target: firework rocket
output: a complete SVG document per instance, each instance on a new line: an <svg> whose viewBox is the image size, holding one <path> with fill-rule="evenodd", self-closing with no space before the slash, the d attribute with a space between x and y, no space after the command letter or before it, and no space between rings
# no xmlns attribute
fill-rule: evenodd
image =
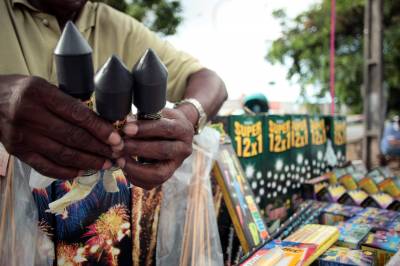
<svg viewBox="0 0 400 266"><path fill-rule="evenodd" d="M98 72L95 77L96 101L96 109L99 115L106 120L112 123L116 129L122 128L126 122L126 118L131 111L132 87L133 83L133 78L130 72L123 63L117 56L113 55L107 61L104 65ZM105 171L103 178L103 183L107 192L118 192L119 190L115 179L112 173L119 168L114 166L110 169Z"/></svg>
<svg viewBox="0 0 400 266"><path fill-rule="evenodd" d="M93 77L94 75L92 59L92 50L88 43L71 21L68 21L65 27L54 52L57 71L57 75L60 89L65 93L84 102L89 100L94 90L94 86Z"/></svg>
<svg viewBox="0 0 400 266"><path fill-rule="evenodd" d="M167 69L155 52L151 49L147 49L146 51L139 61L135 66L133 70L134 84L134 98L131 99L138 110L137 116L139 120L156 120L161 118L161 110L165 107L166 101L166 94L168 74ZM149 162L151 161L139 158L139 161L144 162Z"/></svg>
<svg viewBox="0 0 400 266"><path fill-rule="evenodd" d="M99 115L106 120L112 123L125 120L127 116L131 111L132 90L133 80L131 73L117 56L113 55L107 61L104 65L98 72L95 77L96 99L96 109Z"/></svg>
<svg viewBox="0 0 400 266"><path fill-rule="evenodd" d="M71 21L68 21L64 29L54 52L58 79L60 89L65 93L80 100L91 108L92 106L91 97L94 90L92 54L92 50L88 43ZM50 212L67 216L66 208L70 205L85 198L92 190L99 178L99 176L96 170L88 170L81 176L76 178L76 182L69 192L59 199L49 204Z"/></svg>

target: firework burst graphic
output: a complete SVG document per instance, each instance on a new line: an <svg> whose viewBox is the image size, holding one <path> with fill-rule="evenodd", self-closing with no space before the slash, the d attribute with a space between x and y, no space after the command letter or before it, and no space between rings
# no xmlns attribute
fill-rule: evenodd
<svg viewBox="0 0 400 266"><path fill-rule="evenodd" d="M80 266L84 264L82 263L88 260L86 258L87 248L79 246L78 244L68 244L61 242L57 245L57 261L58 265L69 266Z"/></svg>
<svg viewBox="0 0 400 266"><path fill-rule="evenodd" d="M122 240L126 236L130 236L130 227L128 211L124 205L118 204L109 209L106 213L102 214L92 225L88 226L89 231L82 236L91 238L86 243L88 250L90 254L96 256L99 261L103 253L105 255L109 265L117 265L117 258L120 252L119 249L114 247L114 245Z"/></svg>

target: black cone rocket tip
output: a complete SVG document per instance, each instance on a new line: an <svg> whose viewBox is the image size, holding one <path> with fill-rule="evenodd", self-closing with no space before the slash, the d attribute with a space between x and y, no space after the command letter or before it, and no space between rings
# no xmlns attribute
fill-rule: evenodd
<svg viewBox="0 0 400 266"><path fill-rule="evenodd" d="M165 107L166 101L166 95L168 72L166 67L152 49L147 49L145 53L134 67L133 72L134 80L135 84L134 89L134 97L133 102L138 110L138 118L143 117L148 117L151 119L152 115L156 115Z"/></svg>
<svg viewBox="0 0 400 266"><path fill-rule="evenodd" d="M122 120L130 113L131 109L132 90L133 80L131 73L117 56L112 55L97 73L95 77L95 84L96 108L99 115L103 118L111 122Z"/></svg>
<svg viewBox="0 0 400 266"><path fill-rule="evenodd" d="M67 94L84 101L89 100L94 89L93 77L94 75L92 59L92 50L88 43L71 21L68 21L64 29L54 52L57 71L57 75L60 89Z"/></svg>

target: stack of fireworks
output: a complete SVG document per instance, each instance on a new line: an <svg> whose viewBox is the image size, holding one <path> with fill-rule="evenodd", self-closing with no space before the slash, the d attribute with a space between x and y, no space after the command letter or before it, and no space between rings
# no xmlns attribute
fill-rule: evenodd
<svg viewBox="0 0 400 266"><path fill-rule="evenodd" d="M274 240L265 244L259 249L245 257L241 264L243 266L258 265L309 265L314 261L323 253L336 242L339 236L338 229L332 226L310 224L302 227L293 233L284 240Z"/></svg>
<svg viewBox="0 0 400 266"><path fill-rule="evenodd" d="M351 166L335 170L320 177L309 180L303 185L304 190L303 197L330 202L336 202L348 205L352 205L366 207L374 207L392 210L400 210L400 178L389 175L383 170L379 168L375 169L368 173L362 173L352 170Z"/></svg>
<svg viewBox="0 0 400 266"><path fill-rule="evenodd" d="M233 146L253 191L261 212L266 219L267 225L278 220L283 222L297 207L301 202L301 184L307 180L326 172L330 167L327 160L328 151L327 147L329 142L331 155L337 158L336 162L342 162L345 158L345 145L344 140L345 126L343 117L332 117L297 115L282 115L258 114L256 115L234 115L223 117L219 117L213 121L223 124L225 130L232 140Z"/></svg>
<svg viewBox="0 0 400 266"><path fill-rule="evenodd" d="M87 42L76 28L72 22L67 22L58 44L54 52L60 89L65 93L81 101L90 108L96 111L100 117L114 125L115 129L119 130L124 126L131 111L132 102L138 109L137 119L160 119L160 111L164 108L166 101L167 70L153 50L148 49L135 66L132 74L117 56L112 55L94 77L92 58L92 50ZM100 173L94 170L88 170L81 176L76 178L71 191L49 205L51 213L61 214L66 211L66 207L88 196L101 177ZM114 175L119 169L114 165L111 169L105 170L102 179L104 187L107 192L115 192L119 191ZM95 90L95 105L92 97Z"/></svg>

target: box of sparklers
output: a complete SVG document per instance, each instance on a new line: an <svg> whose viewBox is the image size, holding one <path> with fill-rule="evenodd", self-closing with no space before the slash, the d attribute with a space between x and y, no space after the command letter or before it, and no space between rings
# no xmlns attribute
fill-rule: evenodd
<svg viewBox="0 0 400 266"><path fill-rule="evenodd" d="M314 244L318 246L315 251L306 262L306 265L308 265L315 260L322 254L327 250L338 240L339 236L339 231L336 227L327 225L309 224L302 227L285 239L285 241L295 242L309 244Z"/></svg>

